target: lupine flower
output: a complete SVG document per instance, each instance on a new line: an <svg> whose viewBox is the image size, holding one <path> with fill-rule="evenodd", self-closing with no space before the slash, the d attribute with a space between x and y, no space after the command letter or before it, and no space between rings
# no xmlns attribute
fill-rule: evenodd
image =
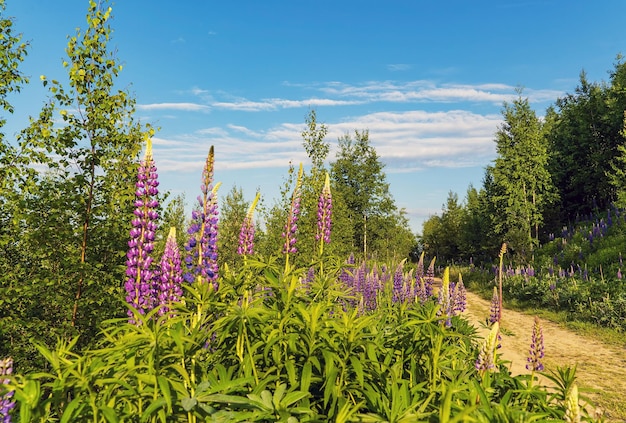
<svg viewBox="0 0 626 423"><path fill-rule="evenodd" d="M404 301L404 290L403 267L403 261L397 267L394 273L393 278L393 284L392 301L395 303Z"/></svg>
<svg viewBox="0 0 626 423"><path fill-rule="evenodd" d="M320 242L320 256L323 252L323 243L329 244L331 240L332 210L332 196L330 188L330 182L328 173L326 173L324 186L320 195L318 203L317 218L317 230L315 239Z"/></svg>
<svg viewBox="0 0 626 423"><path fill-rule="evenodd" d="M16 403L12 399L15 391L9 391L0 397L0 422L5 423L11 423L11 418L10 414L11 410L15 407ZM2 376L7 376L12 374L13 368L13 361L11 357L0 360L0 386L9 384L9 380Z"/></svg>
<svg viewBox="0 0 626 423"><path fill-rule="evenodd" d="M622 276L621 269L618 269L617 276L617 277L620 281L622 278Z"/></svg>
<svg viewBox="0 0 626 423"><path fill-rule="evenodd" d="M568 393L566 399L566 410L564 420L569 423L577 423L581 422L581 415L578 394L578 389L576 384L573 384Z"/></svg>
<svg viewBox="0 0 626 423"><path fill-rule="evenodd" d="M127 279L125 285L127 294L126 299L127 303L143 314L154 308L155 298L154 286L155 272L151 267L153 259L150 255L153 251L158 215L156 209L159 205L156 196L158 192L157 170L153 160L151 140L148 140L145 155L138 169L138 180L136 184L136 196L134 213L135 217L131 222L130 239L128 243L129 249L127 253L126 270ZM132 317L132 310L127 313Z"/></svg>
<svg viewBox="0 0 626 423"><path fill-rule="evenodd" d="M455 287L454 291L453 302L453 310L455 313L462 313L466 310L467 302L466 289L463 282L461 274L459 272L459 280Z"/></svg>
<svg viewBox="0 0 626 423"><path fill-rule="evenodd" d="M490 307L490 311L489 322L494 324L499 322L500 312L500 302L497 287L494 286L492 298Z"/></svg>
<svg viewBox="0 0 626 423"><path fill-rule="evenodd" d="M425 275L424 282L424 294L427 299L433 296L433 288L435 272L434 268L435 264L436 258L433 258L430 263Z"/></svg>
<svg viewBox="0 0 626 423"><path fill-rule="evenodd" d="M526 369L533 371L543 371L544 367L541 361L544 356L544 349L543 334L539 319L537 316L535 316L532 335L529 353L529 356L527 360Z"/></svg>
<svg viewBox="0 0 626 423"><path fill-rule="evenodd" d="M217 194L220 184L213 185L214 149L212 145L207 157L203 171L201 189L202 195L198 197L198 208L192 212L192 223L188 229L189 239L185 246L186 254L185 260L187 271L184 275L185 281L192 282L197 279L204 283L212 283L214 290L218 289L217 237L218 233L218 211Z"/></svg>
<svg viewBox="0 0 626 423"><path fill-rule="evenodd" d="M438 311L437 310L437 315L446 317L444 322L446 327L451 327L451 318L453 314L453 307L451 301L451 293L449 277L449 269L450 268L446 267L443 274L441 290L440 288L439 292L438 303L440 307Z"/></svg>
<svg viewBox="0 0 626 423"><path fill-rule="evenodd" d="M252 255L254 252L254 241L255 229L254 222L253 218L254 210L258 202L261 194L257 192L256 196L254 200L251 204L242 224L239 237L239 245L237 251L238 255Z"/></svg>
<svg viewBox="0 0 626 423"><path fill-rule="evenodd" d="M493 371L495 368L497 353L499 334L499 326L498 322L495 322L492 327L490 332L482 345L477 359L475 363L475 368L482 373L489 371Z"/></svg>
<svg viewBox="0 0 626 423"><path fill-rule="evenodd" d="M179 301L183 294L181 286L183 280L181 266L181 258L179 248L176 239L176 228L172 227L166 241L165 249L160 264L160 274L159 276L160 282L158 286L158 301L160 306L159 313L161 316L170 310L169 306L173 303Z"/></svg>
<svg viewBox="0 0 626 423"><path fill-rule="evenodd" d="M292 196L292 200L285 227L285 229L282 235L285 239L283 246L283 252L286 256L288 261L289 254L293 254L297 252L296 243L297 223L300 211L301 191L301 187L303 171L303 167L301 163L295 187Z"/></svg>

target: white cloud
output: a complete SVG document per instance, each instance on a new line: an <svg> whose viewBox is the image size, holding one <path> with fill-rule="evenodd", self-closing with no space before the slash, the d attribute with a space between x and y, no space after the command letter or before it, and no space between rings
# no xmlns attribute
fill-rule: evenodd
<svg viewBox="0 0 626 423"><path fill-rule="evenodd" d="M141 104L137 105L137 109L150 111L153 110L166 110L189 111L206 111L211 110L209 106L201 104L185 102L178 103L163 103Z"/></svg>
<svg viewBox="0 0 626 423"><path fill-rule="evenodd" d="M391 71L405 71L411 69L411 65L407 64L389 64L388 66L387 64L387 69Z"/></svg>

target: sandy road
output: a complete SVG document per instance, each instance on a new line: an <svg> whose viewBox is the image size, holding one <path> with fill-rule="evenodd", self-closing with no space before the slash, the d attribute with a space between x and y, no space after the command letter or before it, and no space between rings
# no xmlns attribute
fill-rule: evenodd
<svg viewBox="0 0 626 423"><path fill-rule="evenodd" d="M546 371L556 370L557 366L577 365L577 376L579 388L594 390L586 393L594 402L607 421L619 421L626 422L626 411L622 403L621 410L616 401L623 401L626 394L626 348L619 348L605 345L597 341L576 334L550 321L540 319L544 337L545 355L544 364ZM510 369L514 375L528 373L525 367L531 340L534 316L506 309L505 303L501 326L503 329L501 355L503 359L511 362ZM465 313L470 320L477 323L480 333L484 336L489 330L479 325L489 317L490 302L468 291L467 298L468 309ZM544 378L541 383L549 383Z"/></svg>

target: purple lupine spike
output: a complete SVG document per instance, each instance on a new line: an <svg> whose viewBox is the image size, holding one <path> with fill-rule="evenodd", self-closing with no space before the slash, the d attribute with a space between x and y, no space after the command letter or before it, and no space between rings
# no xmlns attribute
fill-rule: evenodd
<svg viewBox="0 0 626 423"><path fill-rule="evenodd" d="M292 199L284 231L282 235L285 239L283 246L283 253L286 257L286 267L289 262L289 254L295 254L297 251L296 245L297 237L297 223L300 211L301 189L303 170L302 163L300 166L295 188L292 195Z"/></svg>
<svg viewBox="0 0 626 423"><path fill-rule="evenodd" d="M189 238L185 246L186 253L185 260L187 270L183 276L185 281L190 283L197 279L203 283L212 283L213 289L218 290L217 236L218 232L218 209L217 194L220 184L213 185L214 149L212 145L207 157L204 168L201 189L202 195L198 197L198 208L192 212L192 222L188 230Z"/></svg>
<svg viewBox="0 0 626 423"><path fill-rule="evenodd" d="M455 313L462 313L466 310L467 304L467 294L466 289L463 282L461 274L459 272L459 282L455 285L453 303L453 310Z"/></svg>
<svg viewBox="0 0 626 423"><path fill-rule="evenodd" d="M435 276L435 265L436 257L431 260L429 267L426 272L424 280L424 289L426 298L431 298L433 295L433 287Z"/></svg>
<svg viewBox="0 0 626 423"><path fill-rule="evenodd" d="M621 280L622 279L622 275L621 268L618 268L617 275L618 280Z"/></svg>
<svg viewBox="0 0 626 423"><path fill-rule="evenodd" d="M10 414L12 409L16 407L16 402L12 400L15 391L7 391L4 395L0 396L0 422L5 423L11 423L12 419ZM2 377L7 376L12 374L13 370L13 361L11 357L0 360L0 386L9 384L9 379Z"/></svg>
<svg viewBox="0 0 626 423"><path fill-rule="evenodd" d="M159 204L156 198L158 191L158 177L152 154L152 147L151 140L148 140L145 155L138 169L138 180L136 184L136 196L134 213L135 217L131 222L130 239L128 243L129 249L127 253L126 270L127 279L125 283L125 288L127 293L126 302L143 314L151 310L155 304L154 279L156 274L152 267L152 259L150 255L154 248L155 233L157 229L158 214L156 210ZM130 309L127 313L131 318L133 314Z"/></svg>
<svg viewBox="0 0 626 423"><path fill-rule="evenodd" d="M498 292L497 287L494 286L493 294L492 297L491 301L490 310L489 322L493 324L499 322L500 310L500 304Z"/></svg>
<svg viewBox="0 0 626 423"><path fill-rule="evenodd" d="M181 258L179 248L176 239L176 228L172 227L166 241L165 249L160 264L160 269L159 282L157 290L157 296L160 307L159 314L162 315L170 311L172 303L179 302L183 294L181 286L183 280L181 266Z"/></svg>
<svg viewBox="0 0 626 423"><path fill-rule="evenodd" d="M396 303L404 301L404 290L403 267L404 261L402 261L397 267L394 273L393 278L392 302Z"/></svg>
<svg viewBox="0 0 626 423"><path fill-rule="evenodd" d="M256 196L254 200L251 204L242 224L239 237L239 245L237 251L238 255L252 255L254 252L254 243L255 229L253 216L255 208L258 202L261 194L257 192Z"/></svg>
<svg viewBox="0 0 626 423"><path fill-rule="evenodd" d="M315 239L320 242L320 256L323 252L323 247L324 243L329 244L331 240L332 210L332 196L330 188L330 181L328 173L326 173L325 182L318 201L317 220L317 230Z"/></svg>
<svg viewBox="0 0 626 423"><path fill-rule="evenodd" d="M529 356L527 360L526 369L533 371L543 371L544 367L541 361L544 356L544 344L543 333L542 328L540 324L539 318L535 315L534 321L531 342L529 352Z"/></svg>

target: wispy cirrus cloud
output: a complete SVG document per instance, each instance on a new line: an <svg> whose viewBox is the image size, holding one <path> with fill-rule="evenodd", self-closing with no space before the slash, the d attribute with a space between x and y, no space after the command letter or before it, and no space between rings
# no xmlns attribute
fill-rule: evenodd
<svg viewBox="0 0 626 423"><path fill-rule="evenodd" d="M202 104L186 102L168 102L164 103L160 103L142 104L137 105L137 110L148 111L153 111L157 110L161 111L165 110L180 111L209 111L210 107L206 105Z"/></svg>
<svg viewBox="0 0 626 423"><path fill-rule="evenodd" d="M365 103L361 100L344 100L328 99L312 98L301 100L292 100L275 98L258 101L240 100L233 101L215 102L210 105L213 107L223 109L243 111L269 111L283 109L306 107L315 107L356 105Z"/></svg>

